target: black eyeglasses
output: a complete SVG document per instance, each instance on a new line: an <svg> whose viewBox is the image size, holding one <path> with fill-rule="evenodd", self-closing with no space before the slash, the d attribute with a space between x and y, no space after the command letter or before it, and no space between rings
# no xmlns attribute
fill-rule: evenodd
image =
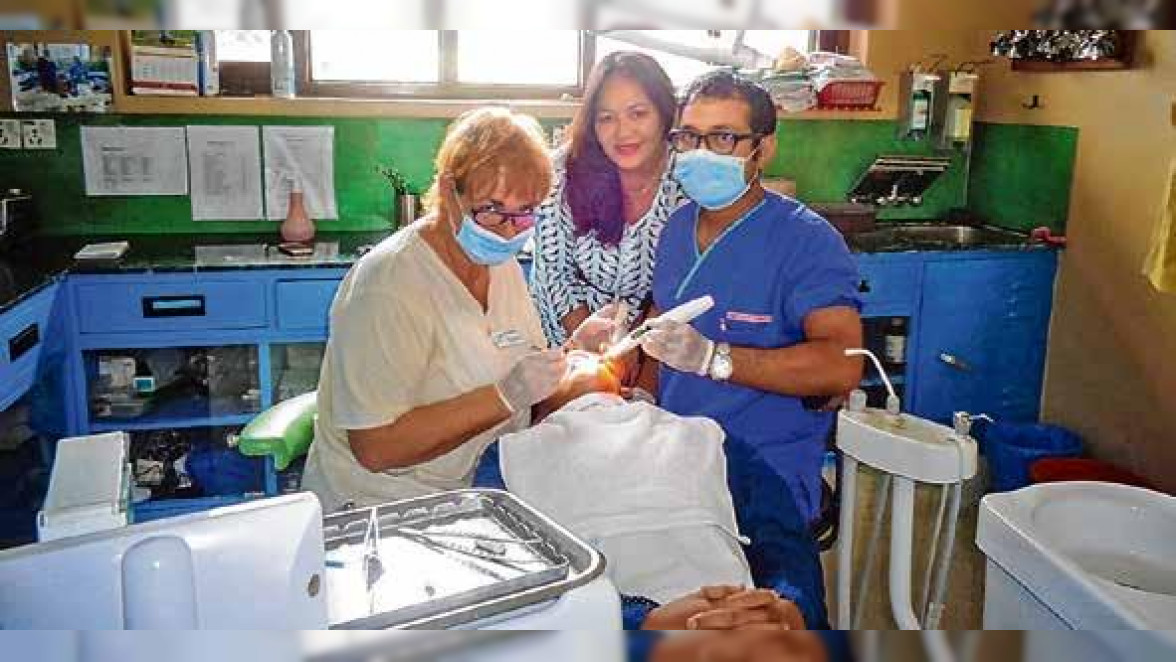
<svg viewBox="0 0 1176 662"><path fill-rule="evenodd" d="M505 211L492 204L474 208L471 212L475 222L482 227L489 229L497 229L509 222L513 225L515 229L521 231L526 230L534 226L536 213L534 209L516 212Z"/></svg>
<svg viewBox="0 0 1176 662"><path fill-rule="evenodd" d="M741 133L730 131L716 131L703 134L687 129L675 129L669 132L669 141L672 148L678 152L686 152L695 150L705 143L708 150L721 155L731 155L743 140L753 140L757 142L764 136L757 133Z"/></svg>

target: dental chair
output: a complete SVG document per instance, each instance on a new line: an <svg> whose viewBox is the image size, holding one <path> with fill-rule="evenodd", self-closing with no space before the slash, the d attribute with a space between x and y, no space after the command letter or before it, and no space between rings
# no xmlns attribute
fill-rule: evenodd
<svg viewBox="0 0 1176 662"><path fill-rule="evenodd" d="M314 438L314 430L317 413L317 392L310 392L276 404L253 419L235 438L237 450L246 457L259 457L264 459L264 490L267 497L280 494L279 473L286 470L298 459L306 455Z"/></svg>
<svg viewBox="0 0 1176 662"><path fill-rule="evenodd" d="M740 527L754 539L753 545L745 550L756 586L775 588L782 596L796 601L811 628L828 627L823 578L817 552L807 547L815 544L793 503L786 484L752 452L736 443L726 447L732 466L739 467L738 476L728 477L733 491L740 491L736 501L751 505L740 516ZM312 392L280 403L263 412L241 431L237 439L237 448L244 456L265 458L265 494L272 497L280 494L279 475L307 453L314 437L314 423L317 412L316 393ZM505 489L498 462L498 448L496 442L488 448L478 463L474 479L474 487Z"/></svg>
<svg viewBox="0 0 1176 662"><path fill-rule="evenodd" d="M735 500L741 533L752 538L752 544L744 548L755 586L775 589L780 595L795 602L800 609L810 629L825 629L829 627L823 576L821 569L818 544L797 510L785 481L750 449L739 443L730 443L725 447L728 457L728 482ZM476 467L474 478L474 487L506 490L500 470L498 444L494 443L487 448Z"/></svg>

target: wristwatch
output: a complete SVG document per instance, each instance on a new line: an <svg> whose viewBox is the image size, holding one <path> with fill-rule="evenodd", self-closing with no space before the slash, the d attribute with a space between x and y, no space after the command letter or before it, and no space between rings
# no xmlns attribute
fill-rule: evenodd
<svg viewBox="0 0 1176 662"><path fill-rule="evenodd" d="M724 342L716 343L715 351L709 366L708 373L711 379L718 381L727 381L732 375L734 367L731 357L731 348L729 344Z"/></svg>

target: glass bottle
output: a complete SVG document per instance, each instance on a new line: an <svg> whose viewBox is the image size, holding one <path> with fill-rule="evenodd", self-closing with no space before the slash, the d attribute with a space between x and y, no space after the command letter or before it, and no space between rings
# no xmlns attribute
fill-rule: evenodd
<svg viewBox="0 0 1176 662"><path fill-rule="evenodd" d="M905 318L899 317L891 317L886 326L884 333L884 359L886 363L894 367L900 367L906 364L906 351L907 335Z"/></svg>

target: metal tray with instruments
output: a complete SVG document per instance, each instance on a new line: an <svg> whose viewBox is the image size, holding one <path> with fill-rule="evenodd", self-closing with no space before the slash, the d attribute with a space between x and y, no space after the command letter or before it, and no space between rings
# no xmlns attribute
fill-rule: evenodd
<svg viewBox="0 0 1176 662"><path fill-rule="evenodd" d="M464 625L551 600L602 575L606 563L599 553L572 536L568 531L506 492L470 488L329 515L324 520L328 614L332 629L440 629Z"/></svg>

